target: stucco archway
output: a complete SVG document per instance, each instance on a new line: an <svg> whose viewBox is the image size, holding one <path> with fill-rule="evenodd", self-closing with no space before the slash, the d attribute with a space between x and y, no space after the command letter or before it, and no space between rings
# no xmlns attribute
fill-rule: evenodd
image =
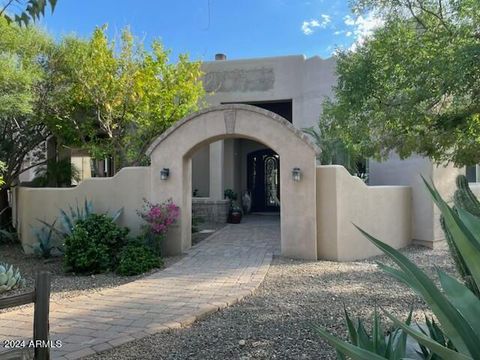
<svg viewBox="0 0 480 360"><path fill-rule="evenodd" d="M175 124L152 143L147 152L151 159L151 201L160 202L170 198L181 207L181 218L177 226L172 231L167 240L167 246L175 252L182 252L191 246L191 180L191 155L201 146L219 140L229 138L246 138L265 144L280 155L280 165L283 170L280 175L281 182L281 251L283 256L306 259L317 259L316 196L316 156L318 149L304 134L283 118L269 111L248 105L232 104L208 108L183 119ZM293 181L291 171L295 166L302 170L302 178L300 182ZM163 167L171 170L169 180L160 180L160 171Z"/></svg>

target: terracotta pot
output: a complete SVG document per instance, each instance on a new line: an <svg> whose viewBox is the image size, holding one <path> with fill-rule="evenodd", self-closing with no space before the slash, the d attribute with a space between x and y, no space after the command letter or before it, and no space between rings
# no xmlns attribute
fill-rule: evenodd
<svg viewBox="0 0 480 360"><path fill-rule="evenodd" d="M242 218L242 214L239 212L233 212L229 214L228 221L229 223L236 224L240 223Z"/></svg>

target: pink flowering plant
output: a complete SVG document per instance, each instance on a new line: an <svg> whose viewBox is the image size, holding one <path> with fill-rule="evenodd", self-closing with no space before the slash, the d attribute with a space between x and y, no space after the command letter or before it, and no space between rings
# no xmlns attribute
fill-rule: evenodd
<svg viewBox="0 0 480 360"><path fill-rule="evenodd" d="M180 208L170 199L160 204L154 204L149 202L148 200L144 198L144 204L141 210L137 211L138 215L147 223L144 227L146 240L156 253L160 256L160 248L161 242L165 237L170 226L176 222L180 214Z"/></svg>

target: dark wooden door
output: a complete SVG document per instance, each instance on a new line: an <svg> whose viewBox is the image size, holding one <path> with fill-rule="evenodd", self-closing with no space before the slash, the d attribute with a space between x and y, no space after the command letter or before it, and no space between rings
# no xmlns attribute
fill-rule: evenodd
<svg viewBox="0 0 480 360"><path fill-rule="evenodd" d="M247 177L248 188L252 197L252 211L261 212L278 212L280 209L280 162L279 155L270 149L266 149L253 152L247 155Z"/></svg>

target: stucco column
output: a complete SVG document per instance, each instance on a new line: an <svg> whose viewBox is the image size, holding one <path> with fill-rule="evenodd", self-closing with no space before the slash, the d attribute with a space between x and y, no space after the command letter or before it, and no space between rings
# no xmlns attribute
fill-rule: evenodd
<svg viewBox="0 0 480 360"><path fill-rule="evenodd" d="M210 144L210 162L209 167L210 174L209 197L213 200L222 200L224 191L224 173L223 169L224 163L224 141L222 140Z"/></svg>

